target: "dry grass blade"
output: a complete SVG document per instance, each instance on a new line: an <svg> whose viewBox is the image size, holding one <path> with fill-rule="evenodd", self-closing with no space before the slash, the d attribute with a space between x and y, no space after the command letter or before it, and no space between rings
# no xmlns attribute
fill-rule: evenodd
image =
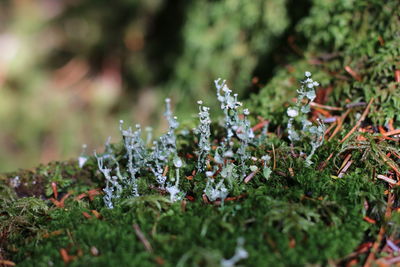
<svg viewBox="0 0 400 267"><path fill-rule="evenodd" d="M342 143L346 140L359 128L361 124L365 119L369 112L371 106L373 102L374 98L371 98L371 99L368 104L362 115L358 121L357 121L355 126L350 130L342 140L340 140L340 143Z"/></svg>
<svg viewBox="0 0 400 267"><path fill-rule="evenodd" d="M383 133L383 135L387 137L388 136L400 134L400 129L395 129L397 130L393 130Z"/></svg>
<svg viewBox="0 0 400 267"><path fill-rule="evenodd" d="M0 260L0 265L9 266L15 266L17 265L13 262L8 260Z"/></svg>
<svg viewBox="0 0 400 267"><path fill-rule="evenodd" d="M365 267L369 267L371 266L375 259L375 253L377 252L382 241L385 233L385 225L382 225L380 229L376 240L373 244L370 252L363 266ZM391 210L394 199L394 195L392 195L393 194L389 192L388 197L385 215L385 219L387 220L390 218L391 214Z"/></svg>
<svg viewBox="0 0 400 267"><path fill-rule="evenodd" d="M344 109L340 107L336 107L324 105L313 102L311 102L310 105L312 107L316 107L327 110L334 111L341 111Z"/></svg>
<svg viewBox="0 0 400 267"><path fill-rule="evenodd" d="M383 175L377 175L377 178L385 181L391 184L396 184L397 182L395 180Z"/></svg>
<svg viewBox="0 0 400 267"><path fill-rule="evenodd" d="M330 141L335 137L342 127L343 123L345 119L348 115L350 113L351 109L349 109L339 118L338 118L337 122L337 126L332 134L329 138L328 141Z"/></svg>
<svg viewBox="0 0 400 267"><path fill-rule="evenodd" d="M139 239L143 244L148 252L152 253L153 251L153 249L150 243L145 236L141 230L138 224L134 224L133 227L137 236Z"/></svg>

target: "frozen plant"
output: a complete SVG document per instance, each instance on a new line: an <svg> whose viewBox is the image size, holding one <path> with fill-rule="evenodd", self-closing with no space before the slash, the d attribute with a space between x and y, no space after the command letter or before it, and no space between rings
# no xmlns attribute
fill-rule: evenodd
<svg viewBox="0 0 400 267"><path fill-rule="evenodd" d="M86 156L86 153L87 145L85 144L82 145L82 150L81 154L78 158L78 165L81 169L82 168L88 159L90 157Z"/></svg>
<svg viewBox="0 0 400 267"><path fill-rule="evenodd" d="M103 174L106 180L106 186L103 190L105 194L103 198L104 201L106 206L111 209L114 207L113 204L113 199L115 198L119 198L122 192L122 185L118 182L118 177L111 174L112 170L113 169L107 168L104 164L104 156L98 156L95 151L95 156L97 160L99 169Z"/></svg>
<svg viewBox="0 0 400 267"><path fill-rule="evenodd" d="M176 145L176 139L175 130L178 128L179 124L176 116L173 116L170 105L170 99L168 98L165 100L166 104L166 110L164 114L164 115L168 122L168 129L167 133L160 137L159 141L160 145L160 151L158 152L162 153L167 159L170 155L175 155L177 154Z"/></svg>
<svg viewBox="0 0 400 267"><path fill-rule="evenodd" d="M170 194L170 198L171 202L175 202L180 200L184 197L185 193L180 190L179 187L180 174L179 171L183 164L182 160L178 157L175 157L173 161L174 165L176 169L176 173L175 184L173 185L168 185L166 188L167 192Z"/></svg>
<svg viewBox="0 0 400 267"><path fill-rule="evenodd" d="M240 237L237 241L237 245L234 256L232 258L228 259L222 259L220 264L221 264L222 267L234 267L240 260L248 258L248 253L244 248L244 238Z"/></svg>
<svg viewBox="0 0 400 267"><path fill-rule="evenodd" d="M209 108L201 105L204 103L202 101L198 101L199 107L199 111L198 115L199 117L200 123L197 129L196 128L198 135L199 133L199 144L198 161L197 165L198 171L204 171L206 168L208 160L208 157L211 147L210 141L210 137L211 133L210 128L211 121L209 113Z"/></svg>
<svg viewBox="0 0 400 267"><path fill-rule="evenodd" d="M307 71L305 73L305 79L301 83L301 88L297 90L298 95L295 107L289 107L287 111L289 117L288 126L287 124L288 132L288 136L292 144L297 141L301 141L301 136L307 136L311 139L311 143L312 149L310 153L306 159L306 165L309 166L313 163L311 159L315 152L318 147L321 146L324 140L325 126L319 119L317 127L311 123L307 118L307 116L310 111L310 105L316 97L316 95L314 87L318 86L320 84L311 78L311 73ZM300 121L302 126L300 130L295 128L295 121Z"/></svg>
<svg viewBox="0 0 400 267"><path fill-rule="evenodd" d="M269 162L271 158L269 155L265 155L261 157L261 159L263 162L263 175L266 180L268 180L272 172L271 168L268 165Z"/></svg>
<svg viewBox="0 0 400 267"><path fill-rule="evenodd" d="M10 180L10 185L12 188L16 188L20 186L21 182L19 176L16 176Z"/></svg>
<svg viewBox="0 0 400 267"><path fill-rule="evenodd" d="M158 141L153 141L152 152L150 156L150 161L147 165L153 173L155 175L157 183L163 188L165 187L166 176L163 173L163 169L171 155L177 156L176 139L175 131L179 124L177 121L177 117L173 116L170 105L170 99L168 98L165 100L166 104L166 110L164 115L168 122L168 132L160 137Z"/></svg>
<svg viewBox="0 0 400 267"><path fill-rule="evenodd" d="M224 179L221 179L216 185L215 183L215 179L211 177L215 174L211 171L207 171L206 173L207 179L208 177L207 182L204 192L210 201L214 201L218 199L218 198L222 200L222 204L227 196L228 196L229 192L224 183Z"/></svg>
<svg viewBox="0 0 400 267"><path fill-rule="evenodd" d="M168 157L165 155L163 146L162 142L158 141L154 141L153 143L151 157L151 161L148 165L148 166L155 176L157 182L163 189L165 186L165 182L167 178L163 173L163 165L167 163Z"/></svg>
<svg viewBox="0 0 400 267"><path fill-rule="evenodd" d="M223 158L233 156L234 154L231 148L233 145L232 138L236 136L240 141L240 146L237 152L240 163L242 167L242 175L244 178L246 169L245 162L249 157L247 150L249 144L254 138L254 134L250 126L250 123L247 117L250 113L248 109L244 109L243 114L243 119L240 119L238 110L243 104L237 100L237 94L231 95L232 91L228 87L225 80L221 81L220 78L214 81L217 91L217 97L225 116L224 122L227 133L226 137L220 146L222 151Z"/></svg>
<svg viewBox="0 0 400 267"><path fill-rule="evenodd" d="M236 166L232 163L228 163L227 165L223 167L220 173L220 174L223 179L221 180L225 180L228 181L228 185L231 189L233 187L233 183L238 181L239 179L239 174L237 173Z"/></svg>
<svg viewBox="0 0 400 267"><path fill-rule="evenodd" d="M319 119L317 119L318 126L311 126L306 129L310 133L311 143L312 148L311 151L306 158L306 166L310 166L314 163L310 160L316 151L316 149L322 145L324 141L324 137L326 129L326 127L324 123Z"/></svg>
<svg viewBox="0 0 400 267"><path fill-rule="evenodd" d="M170 105L170 99L168 98L165 100L166 104L166 110L164 114L168 122L169 127L168 130L167 134L163 135L161 141L165 142L166 147L169 151L172 154L176 154L176 139L175 130L178 128L179 124L176 116L173 116Z"/></svg>
<svg viewBox="0 0 400 267"><path fill-rule="evenodd" d="M237 101L237 94L231 95L232 91L228 87L226 84L226 80L221 81L221 78L219 78L214 81L217 91L217 98L221 105L221 109L223 110L225 117L225 129L227 130L226 143L230 144L229 143L232 138L235 134L238 128L239 122L239 117L238 108L243 104Z"/></svg>
<svg viewBox="0 0 400 267"><path fill-rule="evenodd" d="M132 132L132 128L130 127L126 130L123 129L123 122L121 119L120 124L120 130L123 137L125 147L128 160L127 168L130 175L130 179L129 179L128 183L132 188L132 196L139 196L137 179L137 175L141 168L146 164L147 160L147 153L144 142L141 138L141 127L138 123L136 126L136 130Z"/></svg>
<svg viewBox="0 0 400 267"><path fill-rule="evenodd" d="M250 123L247 117L250 113L247 108L243 112L243 120L239 120L239 125L237 131L237 137L239 138L240 142L240 146L237 152L239 156L240 163L242 168L242 177L246 176L246 169L245 161L250 158L250 155L247 151L247 147L254 137L254 134L252 128L250 127Z"/></svg>

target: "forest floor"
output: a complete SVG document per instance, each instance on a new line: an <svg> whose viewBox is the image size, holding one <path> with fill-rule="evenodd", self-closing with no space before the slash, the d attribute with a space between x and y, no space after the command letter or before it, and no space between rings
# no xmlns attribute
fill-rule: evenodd
<svg viewBox="0 0 400 267"><path fill-rule="evenodd" d="M105 180L97 168L96 158L91 156L81 169L77 160L50 163L31 170L24 170L0 175L0 266L59 266L65 263L71 266L193 266L220 266L224 259L229 259L242 248L249 256L240 260L237 265L254 266L303 266L309 264L351 266L386 266L400 261L399 252L400 209L398 176L400 172L398 162L400 155L397 149L399 130L395 129L391 122L385 126L374 126L368 119L370 108L375 104L372 98L369 103L362 103L344 108L336 108L320 104L312 107L312 115L334 113L337 119L325 132L325 142L312 161L316 163L309 168L304 166L304 158L297 153L297 148L289 145L280 126L273 127L268 133L268 142L257 147L251 147L251 154L259 157L267 153L271 156L271 176L267 179L257 170L229 194L224 203L219 200L210 201L203 192L206 178L203 174L193 171L197 162L192 145L198 141L193 133L180 136L178 143L178 155L185 160L182 186L187 193L183 201L171 202L165 191L144 179L139 179L139 190L143 196L125 199L112 209L105 207L102 197ZM259 135L263 118L253 128ZM175 175L170 168L165 170L169 177ZM113 146L118 152L122 144L117 144ZM217 140L219 129L213 133Z"/></svg>

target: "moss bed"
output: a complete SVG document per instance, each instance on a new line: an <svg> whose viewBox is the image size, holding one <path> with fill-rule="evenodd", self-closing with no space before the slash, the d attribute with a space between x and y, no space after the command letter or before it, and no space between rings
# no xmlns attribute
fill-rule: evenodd
<svg viewBox="0 0 400 267"><path fill-rule="evenodd" d="M222 206L219 201L210 202L202 195L206 180L204 174L192 175L196 160L190 153L188 143L196 141L192 134L179 139L179 154L187 163L184 168L185 179L181 186L188 193L183 201L171 203L166 193L153 187L152 176L139 178L139 190L144 196L122 200L114 209L105 208L101 195L104 179L97 169L97 161L91 157L81 170L77 161L51 163L33 170L16 172L1 176L1 240L3 263L7 265L14 262L21 266L57 266L67 263L73 266L91 265L102 266L122 265L129 266L192 266L219 266L221 258L230 258L235 252L237 238L243 237L249 257L239 263L248 266L291 266L311 264L331 264L364 263L371 254L374 258L389 257L397 254L385 245L386 239L396 240L398 233L397 197L398 187L376 178L377 173L393 177L397 163L387 153L397 156L393 144L397 141L387 140L380 134L358 132L341 145L339 141L352 127L346 123L336 138L325 143L314 159L318 164L311 168L304 168L304 159L293 155L290 147L274 132L270 132L268 144L253 148L252 155L260 155L269 151L274 157L273 173L268 181L259 173L247 184L238 184ZM340 179L337 175L341 164L350 156L354 163ZM122 145L117 144L113 146L117 151Z"/></svg>
<svg viewBox="0 0 400 267"><path fill-rule="evenodd" d="M97 167L96 159L92 156L81 169L77 161L55 162L32 169L0 175L0 266L59 266L66 264L73 266L219 266L222 260L234 256L238 238L243 238L248 257L238 262L237 266L362 266L388 266L399 262L400 207L399 188L400 162L398 120L400 72L399 60L400 20L392 11L399 10L399 1L312 1L309 15L297 24L297 34L308 41L301 47L292 47L298 52L296 56L288 57L285 65L278 68L273 78L265 86L257 85L261 91L246 101L245 105L255 114L252 118L254 125L266 119L270 121L267 143L251 148L251 154L260 157L267 153L272 156L272 174L267 181L259 171L247 184L237 183L223 204L219 201L210 202L203 194L206 182L205 175L194 172L197 160L194 154L197 137L191 132L178 138L178 154L186 163L182 170L181 188L187 193L182 201L171 203L168 194L154 186L154 178L151 173L142 173L138 183L142 196L119 201L114 209L105 208L101 193L105 182ZM312 159L316 163L307 169L303 159L296 151L310 151L310 144L303 142L297 147L290 147L285 127L287 122L286 110L291 96L295 94L296 82L306 70L311 70L321 85L317 92L317 106L313 106L310 120L320 116L337 118L326 133L325 142ZM223 130L213 126L212 138L218 143ZM123 145L118 143L112 146L121 155Z"/></svg>

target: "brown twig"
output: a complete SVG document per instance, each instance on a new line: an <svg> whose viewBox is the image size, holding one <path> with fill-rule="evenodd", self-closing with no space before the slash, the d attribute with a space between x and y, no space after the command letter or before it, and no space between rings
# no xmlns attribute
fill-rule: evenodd
<svg viewBox="0 0 400 267"><path fill-rule="evenodd" d="M142 231L141 230L138 224L134 224L133 227L137 236L139 239L143 244L148 252L152 253L153 251L153 249L150 243L146 238Z"/></svg>
<svg viewBox="0 0 400 267"><path fill-rule="evenodd" d="M395 70L395 78L396 82L398 82L399 84L400 80L400 70Z"/></svg>
<svg viewBox="0 0 400 267"><path fill-rule="evenodd" d="M351 159L352 155L350 152L345 158L340 167L338 173L339 174L344 167L350 159Z"/></svg>
<svg viewBox="0 0 400 267"><path fill-rule="evenodd" d="M260 122L259 123L252 127L253 132L255 132L262 129L263 127L264 129L264 126L269 124L269 121L268 120L264 120Z"/></svg>
<svg viewBox="0 0 400 267"><path fill-rule="evenodd" d="M383 133L384 136L388 136L400 134L400 129L396 129L394 130L393 130Z"/></svg>
<svg viewBox="0 0 400 267"><path fill-rule="evenodd" d="M355 125L347 134L341 141L340 139L340 143L342 143L346 140L359 128L361 124L365 119L368 114L368 113L373 102L374 98L371 98L371 99L368 104L362 115L358 121L357 121Z"/></svg>
<svg viewBox="0 0 400 267"><path fill-rule="evenodd" d="M57 184L54 182L52 182L51 185L55 200L56 199L58 199L58 195Z"/></svg>
<svg viewBox="0 0 400 267"><path fill-rule="evenodd" d="M336 107L324 105L314 102L311 102L310 105L312 107L316 107L327 110L334 111L341 111L344 109L341 107Z"/></svg>
<svg viewBox="0 0 400 267"><path fill-rule="evenodd" d="M92 218L92 216L86 212L82 212L82 214L85 218L90 219Z"/></svg>
<svg viewBox="0 0 400 267"><path fill-rule="evenodd" d="M349 66L345 66L345 69L355 80L360 81L362 80L362 77L355 71Z"/></svg>
<svg viewBox="0 0 400 267"><path fill-rule="evenodd" d="M398 182L396 181L395 180L383 175L377 175L377 178L385 181L389 183L390 184L395 184Z"/></svg>
<svg viewBox="0 0 400 267"><path fill-rule="evenodd" d="M167 164L164 169L163 176L167 176L166 175L169 169L169 167Z"/></svg>
<svg viewBox="0 0 400 267"><path fill-rule="evenodd" d="M349 168L353 162L351 159L350 162L349 160L343 168L338 175L339 178L342 178Z"/></svg>
<svg viewBox="0 0 400 267"><path fill-rule="evenodd" d="M385 225L382 225L380 229L376 240L373 244L371 248L370 252L363 266L366 267L370 267L375 259L375 254L377 251L380 245L382 240L385 233ZM385 215L385 219L387 220L390 218L391 214L391 209L394 198L394 197L391 192L389 192L388 197Z"/></svg>
<svg viewBox="0 0 400 267"><path fill-rule="evenodd" d="M318 166L317 170L323 170L327 165L330 159L332 158L334 153L332 152L325 161L324 161Z"/></svg>
<svg viewBox="0 0 400 267"><path fill-rule="evenodd" d="M274 145L272 143L273 157L273 170L277 169L276 168L276 157Z"/></svg>
<svg viewBox="0 0 400 267"><path fill-rule="evenodd" d="M348 109L342 116L338 118L337 122L337 126L332 134L329 138L328 141L331 141L336 135L340 130L342 127L343 123L345 119L348 115L350 113L351 109Z"/></svg>
<svg viewBox="0 0 400 267"><path fill-rule="evenodd" d="M8 260L0 260L0 265L11 266L15 266L17 265L13 262Z"/></svg>
<svg viewBox="0 0 400 267"><path fill-rule="evenodd" d="M327 136L332 129L336 126L336 122L335 122L331 124L325 132L325 136Z"/></svg>
<svg viewBox="0 0 400 267"><path fill-rule="evenodd" d="M58 201L58 200L54 198L50 198L50 199L55 206L60 208L64 208L65 204L66 203L64 203L67 198L72 194L68 193L62 197L60 201Z"/></svg>
<svg viewBox="0 0 400 267"><path fill-rule="evenodd" d="M257 174L259 170L258 169L256 170L251 173L244 179L244 183L246 184L251 181L251 180L255 175L256 174Z"/></svg>

